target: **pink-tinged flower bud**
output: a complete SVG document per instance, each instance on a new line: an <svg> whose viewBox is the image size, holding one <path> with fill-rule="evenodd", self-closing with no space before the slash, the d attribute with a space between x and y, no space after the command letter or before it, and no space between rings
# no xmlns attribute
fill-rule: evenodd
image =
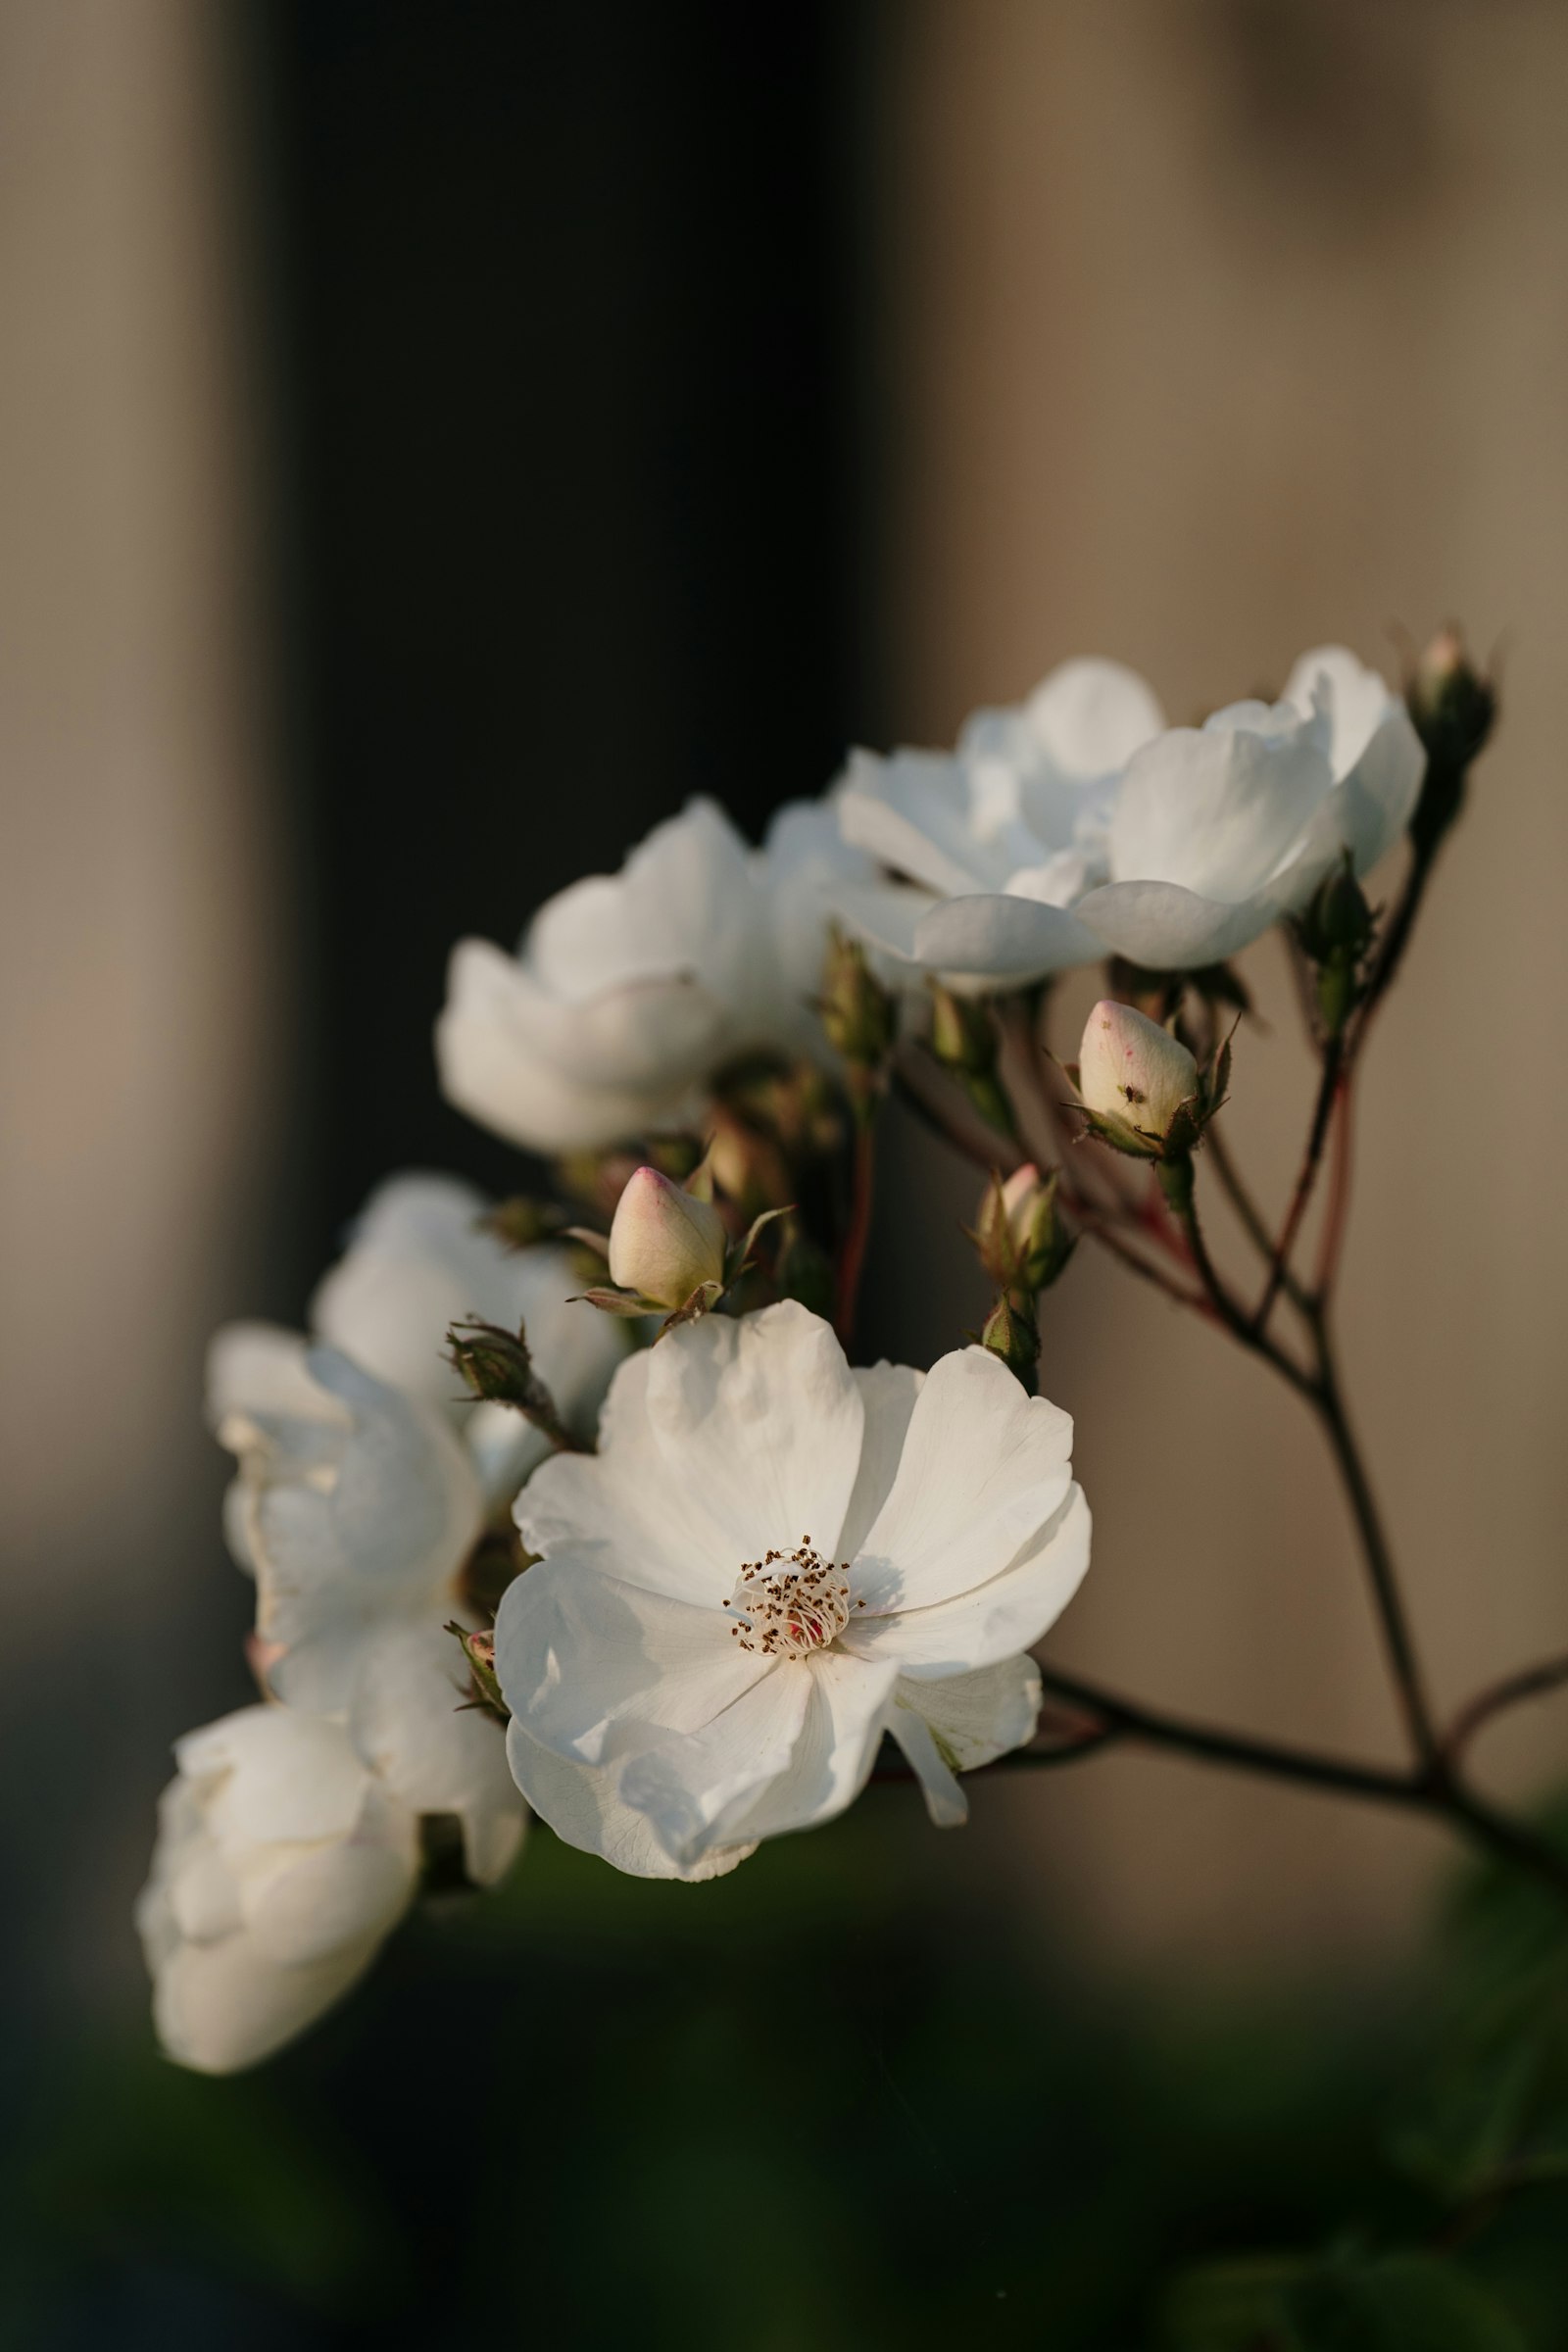
<svg viewBox="0 0 1568 2352"><path fill-rule="evenodd" d="M1182 1105L1192 1103L1200 1090L1198 1066L1191 1052L1163 1028L1126 1004L1104 999L1092 1009L1082 1039L1078 1084L1081 1098L1100 1134L1122 1149L1157 1157Z"/></svg>
<svg viewBox="0 0 1568 2352"><path fill-rule="evenodd" d="M1054 1170L1043 1178L1033 1163L1025 1163L1004 1182L994 1177L981 1201L974 1236L984 1269L1001 1288L1037 1292L1049 1286L1062 1269L1072 1250L1074 1237L1063 1227L1056 1205L1057 1177Z"/></svg>
<svg viewBox="0 0 1568 2352"><path fill-rule="evenodd" d="M721 1218L712 1204L686 1193L653 1167L642 1166L630 1177L617 1204L609 1239L609 1264L612 1282L671 1310L681 1307L703 1284L724 1284L727 1235Z"/></svg>

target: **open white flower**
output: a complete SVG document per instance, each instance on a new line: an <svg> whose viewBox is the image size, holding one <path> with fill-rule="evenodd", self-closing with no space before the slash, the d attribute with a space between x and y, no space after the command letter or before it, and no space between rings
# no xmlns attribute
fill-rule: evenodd
<svg viewBox="0 0 1568 2352"><path fill-rule="evenodd" d="M1358 876L1376 863L1405 826L1420 788L1425 759L1405 707L1381 678L1342 648L1322 648L1298 662L1280 704L1240 703L1217 712L1200 728L1165 728L1148 688L1114 663L1073 662L1054 673L1018 712L982 713L968 724L954 755L855 756L840 805L845 833L904 879L864 889L839 885L834 900L847 920L907 966L972 990L1009 989L1113 952L1151 969L1192 969L1229 957L1305 901L1347 849Z"/></svg>
<svg viewBox="0 0 1568 2352"><path fill-rule="evenodd" d="M513 1717L508 1753L530 1803L565 1838L632 1870L697 1876L737 1861L760 1838L828 1819L863 1787L885 1730L906 1749L937 1821L962 1820L966 1805L955 1775L1031 1737L1041 1690L1026 1650L1060 1614L1088 1564L1090 1515L1070 1473L1070 1418L1023 1390L992 1354L973 1347L943 1357L928 1376L896 1365L853 1372L828 1325L792 1302L739 1320L717 1317L679 1330L618 1371L602 1421L601 1453L547 1463L518 1500L518 1526L543 1559L506 1592L496 1625L496 1665ZM576 1766L569 1807L560 1801L563 1766Z"/></svg>
<svg viewBox="0 0 1568 2352"><path fill-rule="evenodd" d="M267 1326L235 1325L219 1334L210 1357L209 1393L219 1437L240 1459L226 1513L231 1545L258 1585L257 1630L270 1687L286 1705L344 1724L354 1750L386 1789L418 1814L453 1814L462 1822L469 1876L484 1885L500 1877L516 1849L523 1822L493 1723L462 1706L466 1672L445 1621L478 1622L464 1600L463 1573L485 1518L481 1490L471 1457L442 1409L378 1382L339 1352Z"/></svg>
<svg viewBox="0 0 1568 2352"><path fill-rule="evenodd" d="M309 1311L312 1329L365 1370L405 1394L444 1409L463 1431L490 1506L509 1505L521 1482L551 1450L549 1441L518 1412L505 1405L466 1400L447 1354L448 1328L472 1317L513 1330L524 1322L533 1360L568 1429L581 1441L591 1441L611 1375L626 1351L626 1335L614 1321L570 1302L581 1282L565 1246L549 1242L521 1250L508 1250L481 1222L488 1203L475 1189L448 1175L410 1173L391 1177L373 1193L354 1227L349 1249L318 1287Z"/></svg>
<svg viewBox="0 0 1568 2352"><path fill-rule="evenodd" d="M615 876L591 876L563 891L537 913L515 957L482 940L464 940L454 951L436 1040L441 1085L450 1102L509 1140L545 1153L599 1148L696 1116L708 1082L726 1061L755 1049L820 1054L822 1033L808 1004L819 984L829 912L823 891L829 876L869 871L868 861L847 847L828 805L792 805L777 815L761 851L751 850L715 804L700 799L648 835Z"/></svg>
<svg viewBox="0 0 1568 2352"><path fill-rule="evenodd" d="M155 2022L168 2054L190 2068L220 2075L257 2063L314 2022L362 1975L412 1897L418 1871L417 1819L368 1768L340 1726L283 1706L254 1705L189 1735L176 1744L177 1775L161 1799L159 1838L135 1915L154 1987Z"/></svg>

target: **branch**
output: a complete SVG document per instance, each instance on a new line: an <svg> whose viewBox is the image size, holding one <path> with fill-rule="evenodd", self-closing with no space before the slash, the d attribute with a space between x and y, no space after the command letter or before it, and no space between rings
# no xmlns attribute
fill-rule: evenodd
<svg viewBox="0 0 1568 2352"><path fill-rule="evenodd" d="M875 1156L873 1109L857 1119L853 1154L850 1211L840 1250L837 1271L834 1327L841 1342L848 1347L852 1338L870 1230L874 1192Z"/></svg>
<svg viewBox="0 0 1568 2352"><path fill-rule="evenodd" d="M1455 1760L1477 1733L1495 1716L1523 1700L1549 1693L1568 1683L1568 1654L1552 1657L1505 1676L1476 1694L1454 1718L1444 1737L1441 1747L1446 1758Z"/></svg>
<svg viewBox="0 0 1568 2352"><path fill-rule="evenodd" d="M1304 1154L1289 1208L1272 1255L1268 1279L1253 1319L1259 1332L1264 1327L1286 1275L1296 1241L1314 1189L1333 1109L1339 1088L1346 1045L1342 1032L1331 1036L1324 1047L1321 1074Z"/></svg>

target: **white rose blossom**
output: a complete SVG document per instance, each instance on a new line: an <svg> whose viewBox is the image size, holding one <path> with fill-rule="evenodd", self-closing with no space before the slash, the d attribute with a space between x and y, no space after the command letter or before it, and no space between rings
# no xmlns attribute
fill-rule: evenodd
<svg viewBox="0 0 1568 2352"><path fill-rule="evenodd" d="M955 754L854 755L838 803L847 839L876 856L898 880L834 886L834 905L845 920L908 969L974 991L1008 989L1113 953L1153 970L1192 969L1228 958L1304 902L1348 850L1357 876L1372 868L1406 825L1421 786L1425 758L1406 709L1381 677L1341 647L1303 655L1277 705L1244 701L1214 713L1201 728L1166 728L1152 693L1133 673L1107 662L1071 662L1053 673L1018 710L979 713L966 724Z"/></svg>
<svg viewBox="0 0 1568 2352"><path fill-rule="evenodd" d="M1025 1393L993 1354L973 1347L943 1357L928 1375L889 1364L853 1372L828 1325L790 1301L738 1320L718 1316L678 1330L618 1371L603 1416L600 1454L549 1462L518 1498L518 1526L541 1558L504 1595L496 1626L496 1666L513 1717L507 1744L519 1787L563 1838L643 1875L702 1876L733 1865L762 1838L824 1820L845 1809L865 1783L885 1730L905 1748L937 1822L961 1821L967 1806L955 1775L1028 1740L1038 1717L1040 1679L1024 1650L1052 1626L1082 1578L1089 1557L1089 1511L1071 1476L1069 1416Z"/></svg>
<svg viewBox="0 0 1568 2352"><path fill-rule="evenodd" d="M449 1102L506 1139L544 1153L596 1149L682 1123L699 1114L707 1083L725 1062L759 1048L819 1056L824 1045L811 1003L819 988L828 917L827 882L871 872L869 860L845 843L829 804L794 804L778 812L761 850L752 851L716 805L699 798L651 833L614 876L591 876L563 891L539 909L515 956L483 940L463 940L454 951L436 1040L440 1081Z"/></svg>
<svg viewBox="0 0 1568 2352"><path fill-rule="evenodd" d="M192 2069L221 2075L259 2062L314 2022L363 1974L413 1896L418 1870L418 1821L362 1760L342 1726L279 1705L252 1705L187 1736L176 1744L177 1778L165 1789L151 1873L135 1912L153 1986L155 2021L168 2054Z"/></svg>
<svg viewBox="0 0 1568 2352"><path fill-rule="evenodd" d="M552 1242L511 1250L480 1223L489 1204L475 1189L450 1176L411 1172L388 1179L373 1193L353 1229L349 1249L317 1288L308 1316L315 1333L390 1386L443 1409L462 1430L491 1507L509 1505L524 1478L552 1450L548 1440L511 1406L468 1399L446 1354L449 1326L470 1317L514 1330L523 1322L535 1366L570 1432L582 1442L591 1441L609 1380L627 1348L626 1334L612 1321L570 1302L581 1282L566 1247Z"/></svg>
<svg viewBox="0 0 1568 2352"><path fill-rule="evenodd" d="M220 1437L240 1460L227 1510L231 1546L258 1583L256 1633L270 1688L287 1706L342 1723L355 1751L387 1789L417 1814L454 1814L462 1824L468 1873L478 1884L491 1884L508 1867L521 1838L522 1821L492 1723L462 1707L466 1670L445 1622L478 1623L464 1599L463 1574L486 1515L473 1460L441 1409L380 1383L338 1351L266 1326L236 1325L219 1334L210 1358L210 1398Z"/></svg>

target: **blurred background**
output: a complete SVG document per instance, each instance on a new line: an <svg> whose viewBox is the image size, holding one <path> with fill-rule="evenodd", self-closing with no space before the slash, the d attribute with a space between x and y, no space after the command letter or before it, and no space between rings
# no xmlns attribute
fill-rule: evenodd
<svg viewBox="0 0 1568 2352"><path fill-rule="evenodd" d="M1352 2205L1454 1860L1435 1831L1136 1754L980 1789L966 1839L934 1839L899 1788L705 1893L628 1886L543 1838L495 1906L416 1925L356 2003L261 2078L209 2085L155 2059L129 1914L173 1737L242 1701L247 1592L219 1539L222 1466L199 1420L205 1338L236 1312L296 1321L348 1218L387 1169L422 1163L513 1188L515 1163L436 1098L428 1034L457 936L515 937L535 904L704 790L756 833L778 801L821 789L849 743L947 742L972 706L1017 699L1059 659L1105 652L1145 671L1175 717L1279 682L1304 646L1339 638L1384 667L1450 615L1505 658L1506 711L1366 1073L1343 1328L1350 1379L1442 1699L1566 1642L1561 1047L1568 833L1557 705L1568 614L1568 14L1548 0L844 0L749 7L316 0L0 0L0 1058L5 1090L0 1826L10 1877L0 2057L12 2232L0 2278L20 2344L223 2345L715 2343L1163 2343L1159 2278L1206 2252L1314 2241ZM1312 1430L1283 1390L1086 1251L1048 1306L1043 1385L1077 1414L1098 1561L1051 1654L1175 1707L1393 1758L1397 1742L1342 1509ZM930 1359L984 1311L962 1240L974 1189L913 1131L874 1261L864 1350ZM1239 1038L1232 1137L1272 1202L1289 1191L1311 1083L1275 945L1247 959L1263 1024ZM1565 1718L1544 1706L1491 1737L1488 1783L1518 1797L1561 1771ZM1517 2287L1538 2344L1568 2343L1568 2286ZM782 2080L756 2024L769 2006L802 2026ZM795 2222L776 2247L750 2203L766 2187Z"/></svg>

